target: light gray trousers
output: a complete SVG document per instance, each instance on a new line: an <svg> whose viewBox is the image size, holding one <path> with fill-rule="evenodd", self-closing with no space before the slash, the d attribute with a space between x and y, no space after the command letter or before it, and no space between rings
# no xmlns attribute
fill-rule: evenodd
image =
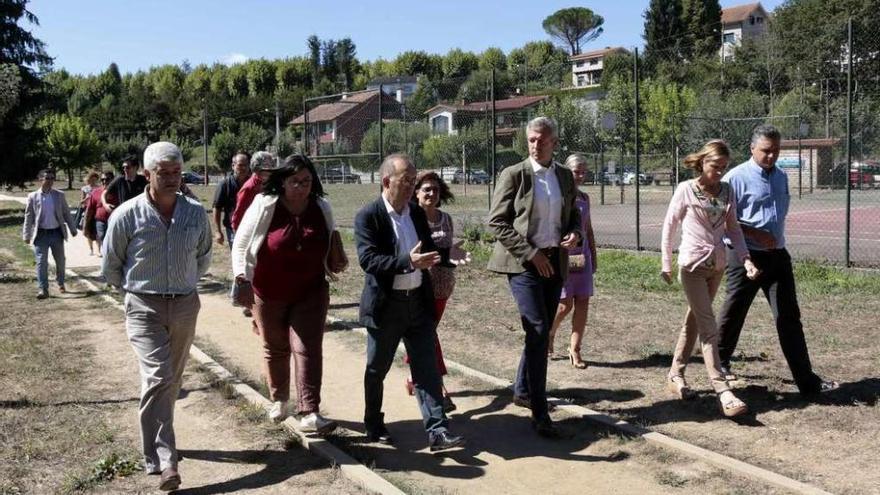
<svg viewBox="0 0 880 495"><path fill-rule="evenodd" d="M194 291L190 295L169 299L143 294L126 293L124 301L128 338L139 361L141 378L141 394L139 416L145 466L147 473L157 473L169 467L176 467L178 459L173 428L174 406L181 386L183 373L193 339L200 305L198 294Z"/></svg>

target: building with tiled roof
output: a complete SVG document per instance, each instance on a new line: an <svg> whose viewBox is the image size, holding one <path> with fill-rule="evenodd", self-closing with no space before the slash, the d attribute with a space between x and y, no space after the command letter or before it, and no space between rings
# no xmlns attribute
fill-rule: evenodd
<svg viewBox="0 0 880 495"><path fill-rule="evenodd" d="M576 88L593 87L600 85L604 64L604 58L609 55L615 53L629 53L624 47L607 47L602 49L592 51L572 56L569 59L572 64L572 86Z"/></svg>
<svg viewBox="0 0 880 495"><path fill-rule="evenodd" d="M719 54L725 59L733 58L736 47L741 46L744 40L759 38L767 33L769 15L759 2L727 7L722 10L721 20L722 24L722 46Z"/></svg>
<svg viewBox="0 0 880 495"><path fill-rule="evenodd" d="M295 126L307 125L308 148L309 154L317 154L321 145L338 144L345 144L353 149L358 149L365 133L369 126L379 121L379 90L342 94L339 100L321 104L309 110L305 115L301 115L292 120L288 125ZM385 119L400 118L401 106L394 97L384 94L382 98L382 114Z"/></svg>
<svg viewBox="0 0 880 495"><path fill-rule="evenodd" d="M460 129L491 118L492 101L478 101L467 103L441 103L426 111L433 134L456 135ZM496 137L501 144L510 144L517 129L524 126L534 115L539 104L549 98L546 96L520 96L511 98L495 100Z"/></svg>

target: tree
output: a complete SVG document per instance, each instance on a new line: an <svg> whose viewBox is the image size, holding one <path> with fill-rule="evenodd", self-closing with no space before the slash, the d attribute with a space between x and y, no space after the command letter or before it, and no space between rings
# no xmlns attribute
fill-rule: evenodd
<svg viewBox="0 0 880 495"><path fill-rule="evenodd" d="M507 65L507 58L502 50L496 47L489 47L479 56L479 69L485 71L493 69L501 71L506 69Z"/></svg>
<svg viewBox="0 0 880 495"><path fill-rule="evenodd" d="M216 165L224 171L229 169L233 155L237 152L242 150L251 153L265 149L266 145L272 140L272 135L269 131L250 122L242 122L235 126L232 120L226 120L221 123L222 131L214 135L211 141L212 154Z"/></svg>
<svg viewBox="0 0 880 495"><path fill-rule="evenodd" d="M576 55L581 53L581 46L586 44L595 39L602 34L604 19L588 8L578 7L560 9L543 20L542 26L547 33L568 46L570 55Z"/></svg>
<svg viewBox="0 0 880 495"><path fill-rule="evenodd" d="M277 87L276 72L276 68L273 63L264 59L259 59L255 60L250 60L244 64L246 71L246 76L249 96L254 97L260 95L272 95Z"/></svg>
<svg viewBox="0 0 880 495"><path fill-rule="evenodd" d="M673 82L655 81L647 81L644 85L644 94L641 104L643 110L644 120L641 125L643 141L645 150L654 150L662 153L668 151L674 138L681 139L685 122L683 117L689 115L696 104L696 94L692 89Z"/></svg>
<svg viewBox="0 0 880 495"><path fill-rule="evenodd" d="M2 155L0 162L0 183L19 183L33 176L37 169L42 166L37 151L42 132L34 124L46 97L40 81L35 72L35 68L47 69L51 66L52 60L45 51L45 45L18 23L25 22L37 26L39 20L26 8L28 0L0 0L0 65L13 65L18 76L10 75L4 79L7 88L11 88L15 80L16 92L15 102L5 112L5 116L0 122L0 148ZM12 69L6 69L6 73L11 74ZM7 94L11 95L13 91L9 90Z"/></svg>
<svg viewBox="0 0 880 495"><path fill-rule="evenodd" d="M350 90L352 87L355 69L357 64L356 55L356 47L350 38L345 38L336 43L336 60L338 73L344 90Z"/></svg>
<svg viewBox="0 0 880 495"><path fill-rule="evenodd" d="M124 136L120 135L110 136L103 145L102 160L109 163L114 170L119 170L122 161L129 156L142 156L144 149L149 145L149 141L144 135L136 134L137 135Z"/></svg>
<svg viewBox="0 0 880 495"><path fill-rule="evenodd" d="M276 77L278 88L284 90L290 90L299 87L305 87L310 86L311 78L309 65L309 61L302 57L294 57L277 62Z"/></svg>
<svg viewBox="0 0 880 495"><path fill-rule="evenodd" d="M443 76L447 78L458 78L467 77L472 72L478 68L479 64L479 60L476 55L470 52L466 52L458 48L454 48L449 51L443 59L442 68Z"/></svg>
<svg viewBox="0 0 880 495"><path fill-rule="evenodd" d="M683 0L682 9L682 18L683 28L687 33L686 43L682 50L690 58L708 56L716 56L721 46L721 7L718 0Z"/></svg>
<svg viewBox="0 0 880 495"><path fill-rule="evenodd" d="M0 124L2 124L5 116L18 102L21 83L21 77L18 69L15 65L9 64L0 64Z"/></svg>
<svg viewBox="0 0 880 495"><path fill-rule="evenodd" d="M423 149L424 143L431 135L430 128L426 122L407 122L396 120L385 124L383 128L383 149L386 154L398 152L407 153L418 166L423 163ZM374 153L379 152L378 123L374 123L367 129L361 142L361 153Z"/></svg>
<svg viewBox="0 0 880 495"><path fill-rule="evenodd" d="M437 79L441 77L443 69L442 64L442 60L438 63L437 59L423 51L405 51L397 56L393 63L393 74L378 74L375 76L388 75L410 75L415 76L424 75L431 79Z"/></svg>
<svg viewBox="0 0 880 495"><path fill-rule="evenodd" d="M651 70L664 60L679 61L684 59L683 47L686 42L686 28L682 20L682 5L681 0L651 0L649 7L644 14L645 23L644 30L646 69Z"/></svg>
<svg viewBox="0 0 880 495"><path fill-rule="evenodd" d="M339 73L339 68L337 62L337 41L330 39L328 40L324 40L321 45L321 72L324 78L335 84L338 80L337 77Z"/></svg>
<svg viewBox="0 0 880 495"><path fill-rule="evenodd" d="M318 37L314 34L309 36L307 40L308 56L311 73L312 87L314 88L318 83L321 77L321 43Z"/></svg>
<svg viewBox="0 0 880 495"><path fill-rule="evenodd" d="M55 114L44 118L40 124L45 133L44 148L50 164L66 171L68 178L68 190L73 188L73 172L88 167L100 160L102 148L101 143L94 130L88 127L80 118L63 114Z"/></svg>

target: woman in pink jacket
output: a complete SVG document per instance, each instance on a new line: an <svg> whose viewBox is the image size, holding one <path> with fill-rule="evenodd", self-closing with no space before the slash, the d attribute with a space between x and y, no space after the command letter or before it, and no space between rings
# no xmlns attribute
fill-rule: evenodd
<svg viewBox="0 0 880 495"><path fill-rule="evenodd" d="M726 142L714 139L706 144L698 152L687 156L684 161L685 166L694 170L698 177L679 184L670 203L663 226L661 246L662 254L662 278L669 284L673 283L672 272L673 241L677 230L681 227L681 240L678 258L679 276L688 304L688 311L675 349L671 368L668 375L667 386L672 393L683 400L696 396L683 377L697 337L700 337L703 357L711 383L717 395L722 413L729 418L747 413L748 407L733 394L721 372L718 345L719 336L712 304L726 266L726 248L723 238L728 237L738 258L743 261L749 278L755 279L760 273L750 259L736 215L736 199L730 186L721 180L730 160L730 152Z"/></svg>

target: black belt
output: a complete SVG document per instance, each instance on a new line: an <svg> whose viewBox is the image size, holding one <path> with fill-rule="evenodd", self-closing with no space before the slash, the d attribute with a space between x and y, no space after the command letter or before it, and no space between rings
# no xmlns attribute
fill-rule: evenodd
<svg viewBox="0 0 880 495"><path fill-rule="evenodd" d="M415 288L402 290L398 289L391 289L391 295L399 297L411 297L417 295L421 287L421 286Z"/></svg>
<svg viewBox="0 0 880 495"><path fill-rule="evenodd" d="M171 300L188 296L194 292L190 292L188 293L132 293L140 297L152 297Z"/></svg>

